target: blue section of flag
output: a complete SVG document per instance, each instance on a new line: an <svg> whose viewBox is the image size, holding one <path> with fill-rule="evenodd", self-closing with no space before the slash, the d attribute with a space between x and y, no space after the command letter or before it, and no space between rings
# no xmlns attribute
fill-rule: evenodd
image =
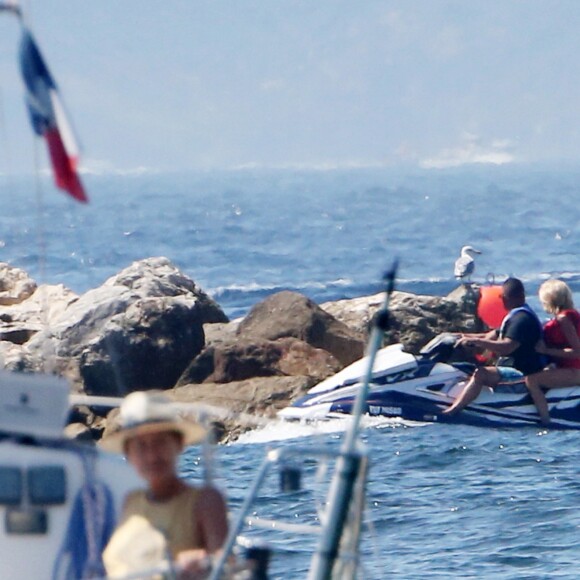
<svg viewBox="0 0 580 580"><path fill-rule="evenodd" d="M50 90L56 91L57 87L39 50L37 45L29 31L24 28L20 48L20 60L22 76L27 90L26 100L32 124L35 132L42 137L47 129L57 127L53 107L50 101Z"/></svg>

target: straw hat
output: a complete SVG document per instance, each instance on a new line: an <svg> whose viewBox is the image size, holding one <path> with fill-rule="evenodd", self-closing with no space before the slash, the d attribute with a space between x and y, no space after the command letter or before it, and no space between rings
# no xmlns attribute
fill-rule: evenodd
<svg viewBox="0 0 580 580"><path fill-rule="evenodd" d="M162 394L154 392L137 391L126 396L120 407L119 426L117 430L101 440L100 446L106 450L118 453L124 453L125 444L127 440L138 435L169 431L176 432L182 435L184 445L191 445L204 439L206 431L202 426L194 422L186 421L179 417L175 409L171 404L171 400Z"/></svg>

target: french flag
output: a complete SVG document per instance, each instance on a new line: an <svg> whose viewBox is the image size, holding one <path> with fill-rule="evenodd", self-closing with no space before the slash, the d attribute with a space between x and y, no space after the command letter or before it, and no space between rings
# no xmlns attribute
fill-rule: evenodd
<svg viewBox="0 0 580 580"><path fill-rule="evenodd" d="M71 124L68 119L55 82L30 31L23 27L20 49L20 67L26 90L26 99L32 125L37 135L45 137L51 161L56 185L80 202L88 202L88 198L77 172L77 165L79 158L79 150Z"/></svg>

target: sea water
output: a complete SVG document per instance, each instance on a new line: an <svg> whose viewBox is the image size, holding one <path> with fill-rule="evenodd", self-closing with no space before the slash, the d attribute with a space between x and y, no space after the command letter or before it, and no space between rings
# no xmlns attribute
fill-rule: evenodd
<svg viewBox="0 0 580 580"><path fill-rule="evenodd" d="M577 578L580 555L577 543L580 524L580 514L577 508L580 491L577 454L577 432L550 432L536 428L492 430L472 427L429 424L409 427L395 421L384 421L382 426L367 427L362 433L371 457L364 530L361 541L363 572L360 577L376 579L467 578L535 579L546 578ZM244 441L219 449L220 481L227 490L234 513L250 484L259 459L271 445L305 445L301 438L266 443L258 431ZM304 578L311 556L312 539L302 536L290 543L271 541L277 549L271 563L272 578ZM258 511L266 504L276 515L308 523L313 514L304 511L305 496L285 495L272 486L261 496ZM313 435L311 426L305 428L307 441L314 447L340 443L340 435L323 429L320 435ZM184 472L192 473L197 451L191 449Z"/></svg>
<svg viewBox="0 0 580 580"><path fill-rule="evenodd" d="M456 287L452 267L462 245L469 244L484 252L478 257L474 279L479 282L514 275L524 279L533 306L540 312L536 294L542 280L553 275L568 281L580 305L580 266L577 253L579 239L580 169L573 167L483 166L439 171L379 169L321 171L257 170L162 174L86 176L91 203L85 207L54 191L48 182L11 177L0 180L0 259L26 270L41 283L62 283L79 293L99 285L133 261L151 256L167 256L220 304L231 318L243 316L254 303L283 288L302 292L318 303L379 292L382 273L399 258L398 289L443 296ZM514 430L485 429L450 425L411 426L387 421L365 427L364 437L370 450L371 466L362 553L366 578L576 578L580 555L576 542L579 535L577 433L553 432L533 427ZM284 432L279 428L252 433L238 443L220 448L217 455L218 481L227 494L232 512L238 507L267 448L272 445L340 445L341 431L322 429L320 434L306 428ZM272 578L302 578L311 558L304 541L287 545L272 562ZM296 512L296 520L314 516L302 513L301 496L285 497L272 488L262 501L281 513ZM181 470L188 477L199 477L198 449L191 449L186 456Z"/></svg>

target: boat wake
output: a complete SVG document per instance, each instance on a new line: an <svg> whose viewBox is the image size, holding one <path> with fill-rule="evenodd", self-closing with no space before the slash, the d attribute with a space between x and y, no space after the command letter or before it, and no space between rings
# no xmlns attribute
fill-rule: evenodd
<svg viewBox="0 0 580 580"><path fill-rule="evenodd" d="M330 419L304 422L274 421L263 427L244 433L231 445L240 444L261 444L324 435L340 434L346 431L351 421L351 416L344 416ZM361 418L361 429L379 429L422 426L430 424L428 423L406 420L399 417L373 417L366 415Z"/></svg>

